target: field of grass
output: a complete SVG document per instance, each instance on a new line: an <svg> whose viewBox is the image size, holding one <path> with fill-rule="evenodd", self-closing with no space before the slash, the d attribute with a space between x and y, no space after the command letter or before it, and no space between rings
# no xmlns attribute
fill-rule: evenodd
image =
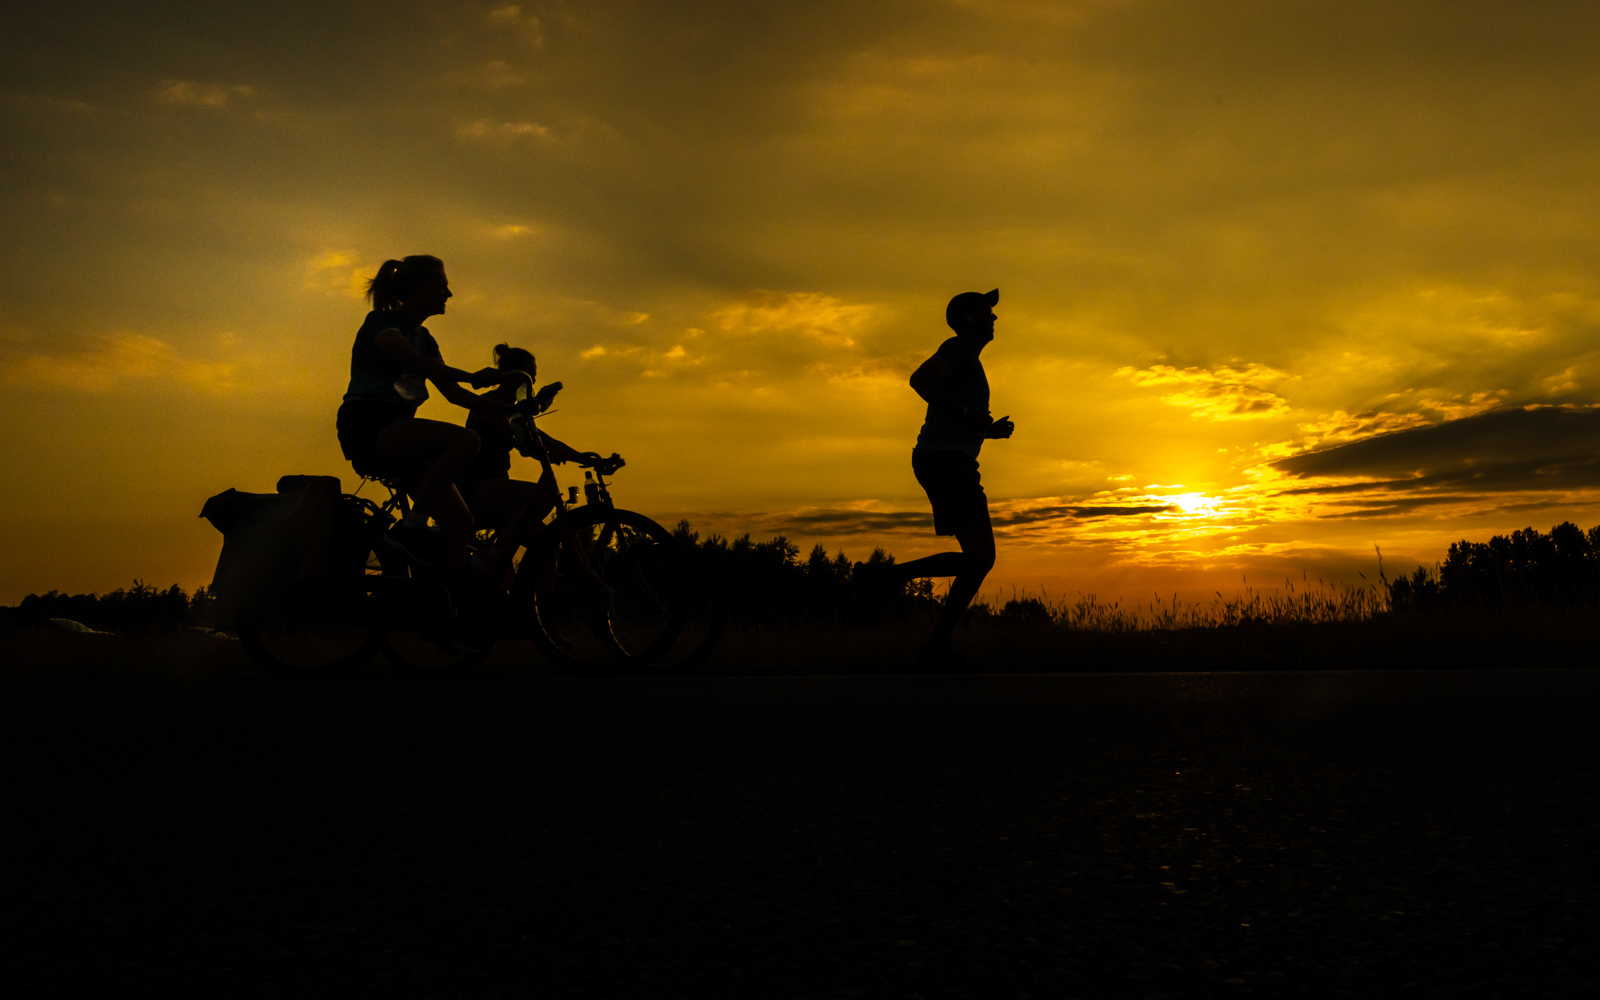
<svg viewBox="0 0 1600 1000"><path fill-rule="evenodd" d="M1104 606L1091 598L1055 607L1038 600L971 616L957 632L957 646L985 672L1107 672L1499 667L1591 665L1600 615L1516 610L1470 613L1398 614L1380 610L1340 615L1340 597L1312 593L1291 598L1257 595L1197 608ZM0 629L0 679L84 679L241 677L261 674L233 638L192 628L160 629L127 634L63 632L49 627ZM910 671L931 624L926 615L908 615L871 627L754 624L730 628L711 657L695 672L716 675L897 673ZM528 641L503 641L477 672L487 674L560 674ZM361 672L377 677L391 673L380 656Z"/></svg>

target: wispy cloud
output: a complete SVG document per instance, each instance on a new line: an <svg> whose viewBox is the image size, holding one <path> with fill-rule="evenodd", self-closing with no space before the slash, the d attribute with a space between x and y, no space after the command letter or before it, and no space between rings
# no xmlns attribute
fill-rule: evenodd
<svg viewBox="0 0 1600 1000"><path fill-rule="evenodd" d="M1455 420L1485 412L1502 405L1509 391L1504 389L1471 393L1465 401L1458 397L1446 400L1439 400L1430 398L1420 399L1417 405L1443 414L1447 420Z"/></svg>
<svg viewBox="0 0 1600 1000"><path fill-rule="evenodd" d="M524 12L522 5L509 4L496 7L486 14L486 20L493 28L518 34L534 47L542 46L544 39L542 24L537 16Z"/></svg>
<svg viewBox="0 0 1600 1000"><path fill-rule="evenodd" d="M490 119L480 119L458 126L457 134L465 138L482 139L527 139L548 140L554 137L552 131L548 126L532 122L496 122Z"/></svg>
<svg viewBox="0 0 1600 1000"><path fill-rule="evenodd" d="M235 386L236 365L228 362L203 360L185 356L171 344L153 337L126 331L92 338L80 345L49 351L13 342L6 345L6 380L14 386L36 387L42 385L79 392L102 393L130 384L142 384L158 389L163 381L207 393L230 392Z"/></svg>
<svg viewBox="0 0 1600 1000"><path fill-rule="evenodd" d="M1166 404L1190 409L1194 417L1220 421L1265 417L1283 413L1289 409L1288 401L1265 387L1291 377L1286 373L1264 365L1249 364L1240 369L1224 366L1213 370L1196 367L1177 368L1165 365L1155 365L1148 369L1121 368L1114 374L1128 378L1138 387L1173 387L1172 391L1160 398Z"/></svg>
<svg viewBox="0 0 1600 1000"><path fill-rule="evenodd" d="M857 347L865 330L869 329L881 311L879 306L865 303L848 303L838 298L821 293L799 292L786 293L760 292L745 301L730 304L711 313L709 319L722 332L736 336L760 336L768 339L800 336L830 347Z"/></svg>
<svg viewBox="0 0 1600 1000"><path fill-rule="evenodd" d="M305 287L324 293L352 298L361 298L365 295L366 283L376 268L364 268L359 257L354 251L329 250L315 256L304 265Z"/></svg>
<svg viewBox="0 0 1600 1000"><path fill-rule="evenodd" d="M1322 419L1297 425L1304 438L1298 450L1314 450L1322 447L1428 425L1430 421L1420 413L1395 413L1369 410L1354 414L1339 410Z"/></svg>
<svg viewBox="0 0 1600 1000"><path fill-rule="evenodd" d="M156 92L156 100L165 104L219 108L227 107L233 100L251 97L256 91L250 86L235 84L205 83L193 81L177 81L164 84Z"/></svg>

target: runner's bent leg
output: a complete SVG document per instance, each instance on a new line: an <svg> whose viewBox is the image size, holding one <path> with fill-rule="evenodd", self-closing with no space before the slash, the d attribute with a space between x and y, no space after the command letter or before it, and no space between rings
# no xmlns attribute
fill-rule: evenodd
<svg viewBox="0 0 1600 1000"><path fill-rule="evenodd" d="M967 568L967 560L963 552L945 552L901 563L896 563L884 572L898 579L909 580L927 577L950 577L959 576Z"/></svg>
<svg viewBox="0 0 1600 1000"><path fill-rule="evenodd" d="M971 600L976 596L985 577L995 562L995 543L991 524L986 517L981 522L966 524L955 535L962 548L961 554L950 553L944 554L960 558L964 565L953 581L938 616L930 642L930 647L939 648L948 646L954 629Z"/></svg>

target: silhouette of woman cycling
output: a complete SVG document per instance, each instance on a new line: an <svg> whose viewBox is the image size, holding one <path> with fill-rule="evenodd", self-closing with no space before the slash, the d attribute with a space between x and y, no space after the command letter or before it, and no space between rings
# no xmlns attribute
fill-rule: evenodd
<svg viewBox="0 0 1600 1000"><path fill-rule="evenodd" d="M528 380L522 372L487 368L471 373L446 365L434 336L421 324L430 317L444 314L451 293L442 260L425 254L386 261L368 284L367 295L373 306L356 336L352 350L350 383L337 416L337 435L346 458L361 475L398 479L412 500L411 512L384 536L384 542L419 564L443 566L448 581L458 578L465 567L468 542L474 530L474 518L454 483L480 450L476 432L452 423L416 418L416 410L429 395L424 381L432 383L446 400L473 411L504 415L513 409L506 401L467 391L462 382L478 388ZM438 524L437 536L426 527L429 517Z"/></svg>

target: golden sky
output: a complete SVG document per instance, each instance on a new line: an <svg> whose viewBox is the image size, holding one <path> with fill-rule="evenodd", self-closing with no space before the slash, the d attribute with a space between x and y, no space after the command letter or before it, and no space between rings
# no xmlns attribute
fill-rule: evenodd
<svg viewBox="0 0 1600 1000"><path fill-rule="evenodd" d="M427 252L445 259L457 297L430 326L453 365L478 368L501 339L529 348L565 390L547 428L573 445L626 456L615 497L659 520L822 543L859 559L878 544L905 558L939 549L908 460L923 410L905 378L946 335L942 306L954 292L1001 287L997 340L985 351L996 411L1017 421L1015 439L986 445L982 468L1001 536L995 587L1144 599L1153 590L1196 597L1295 577L1360 582L1380 544L1391 566L1437 561L1452 540L1559 522L1600 523L1600 129L1600 9L1589 3L1359 2L711 2L141 3L32 4L9 14L0 49L0 370L3 374L0 602L40 590L207 583L221 539L197 514L205 498L228 487L267 492L282 473L349 473L332 428L363 306L357 287L385 258ZM464 414L435 398L421 415L459 421Z"/></svg>

